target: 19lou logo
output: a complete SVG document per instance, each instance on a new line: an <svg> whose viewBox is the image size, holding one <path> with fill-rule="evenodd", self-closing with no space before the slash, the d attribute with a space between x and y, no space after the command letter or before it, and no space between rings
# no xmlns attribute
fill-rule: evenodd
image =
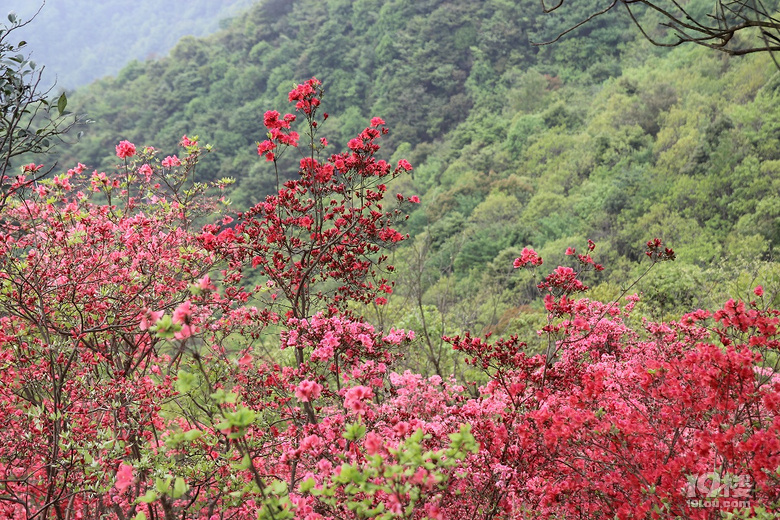
<svg viewBox="0 0 780 520"><path fill-rule="evenodd" d="M738 508L749 507L749 500L753 485L750 475L733 475L728 473L722 474L713 472L704 474L688 476L685 491L689 506L696 508Z"/></svg>

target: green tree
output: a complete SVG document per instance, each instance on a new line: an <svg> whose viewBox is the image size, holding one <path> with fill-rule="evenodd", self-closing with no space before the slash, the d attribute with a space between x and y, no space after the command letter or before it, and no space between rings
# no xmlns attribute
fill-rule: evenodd
<svg viewBox="0 0 780 520"><path fill-rule="evenodd" d="M53 90L40 90L43 69L23 54L27 43L15 39L17 31L33 20L22 20L13 12L8 15L9 25L0 25L0 211L4 206L9 196L16 191L37 182L53 169L33 164L23 167L23 175L11 175L15 161L25 155L46 153L77 120L67 116L67 98L64 93L55 99L49 97Z"/></svg>

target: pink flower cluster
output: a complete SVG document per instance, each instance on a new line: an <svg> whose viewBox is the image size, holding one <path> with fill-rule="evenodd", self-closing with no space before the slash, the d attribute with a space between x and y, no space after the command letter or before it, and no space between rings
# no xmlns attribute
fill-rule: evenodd
<svg viewBox="0 0 780 520"><path fill-rule="evenodd" d="M116 145L116 155L121 159L125 159L134 156L136 153L136 148L134 144L126 140L125 140Z"/></svg>
<svg viewBox="0 0 780 520"><path fill-rule="evenodd" d="M344 404L345 408L357 415L365 415L368 409L365 401L373 397L373 390L369 387L361 385L349 388L345 394Z"/></svg>
<svg viewBox="0 0 780 520"><path fill-rule="evenodd" d="M323 386L313 381L308 380L304 380L300 382L295 391L295 396L302 402L310 402L320 397Z"/></svg>
<svg viewBox="0 0 780 520"><path fill-rule="evenodd" d="M170 168L177 167L182 165L181 160L175 155L169 156L162 160L161 165L166 168Z"/></svg>

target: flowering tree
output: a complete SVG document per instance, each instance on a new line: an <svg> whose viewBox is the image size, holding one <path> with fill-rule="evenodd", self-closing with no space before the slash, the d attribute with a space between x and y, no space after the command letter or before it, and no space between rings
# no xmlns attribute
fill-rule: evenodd
<svg viewBox="0 0 780 520"><path fill-rule="evenodd" d="M625 307L570 297L584 288L575 270L558 267L538 285L551 296L544 300L550 316L546 330L555 349L530 357L517 337L492 343L467 335L450 339L454 348L467 354L469 362L485 371L490 378L475 406L473 430L482 448L470 463L484 469L483 485L475 489L473 501L482 500L481 518L493 517L497 510L510 517L642 518L646 517L719 518L722 509L740 509L750 504L779 505L780 435L778 357L778 311L762 308L759 302L730 302L715 314L698 310L673 323L645 323L643 332L630 329L625 323L638 297L629 297ZM648 256L655 261L674 259L674 253L655 240L648 242ZM541 260L529 248L514 266L541 266ZM721 510L702 507L705 501L691 498L721 498ZM731 487L722 488L702 485L704 475L712 482L730 482ZM588 255L577 258L582 266L595 265Z"/></svg>
<svg viewBox="0 0 780 520"><path fill-rule="evenodd" d="M396 196L388 208L386 182L412 167L404 160L395 167L375 158L385 122L375 117L344 153L320 157L328 141L319 137L321 86L314 78L289 93L298 114L265 113L268 139L258 144L258 153L276 166L278 156L303 149L298 176L246 213L197 229L193 222L215 212L220 202L203 193L224 186L189 183L189 174L208 147L184 136L181 154L158 159L158 151L123 141L115 149L121 163L114 173L86 172L82 165L33 185L19 178L4 210L0 240L0 518L224 519L565 518L706 518L719 516L719 509L700 507L699 498L739 498L721 508L778 511L780 443L779 311L764 307L760 287L753 302L729 302L716 313L699 310L671 323L644 323L639 331L628 324L637 296L606 304L583 298L585 272L601 270L590 241L584 254L568 249L577 266L558 266L538 282L548 314L545 352L533 356L518 337L493 341L466 335L445 339L487 378L475 398L454 380L391 371L401 345L413 338L412 331L378 330L359 316L357 304L383 304L393 285L384 276L384 250L405 238L394 226L414 197ZM292 356L258 356L258 338L272 329ZM674 252L653 239L646 250L651 264L674 259ZM540 269L544 261L528 247L514 263L515 268ZM302 115L306 147L292 126ZM248 288L250 272L258 273L267 282Z"/></svg>

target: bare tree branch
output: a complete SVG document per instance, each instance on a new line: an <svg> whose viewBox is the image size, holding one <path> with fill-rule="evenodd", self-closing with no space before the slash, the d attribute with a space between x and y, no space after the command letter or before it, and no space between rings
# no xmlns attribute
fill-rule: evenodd
<svg viewBox="0 0 780 520"><path fill-rule="evenodd" d="M780 8L776 0L768 5L762 0L714 0L711 12L702 15L691 12L688 3L677 0L611 0L606 6L575 23L548 40L533 43L539 47L557 42L564 36L612 10L619 3L624 5L629 16L644 38L656 46L674 47L684 43L693 43L734 56L763 52L775 53L780 50L780 20L776 15ZM545 13L564 10L568 0L558 0L554 6L549 7L542 1L542 8ZM665 36L656 35L649 29L658 27L664 30ZM637 4L647 9L642 17L636 10ZM775 66L780 67L774 55Z"/></svg>

